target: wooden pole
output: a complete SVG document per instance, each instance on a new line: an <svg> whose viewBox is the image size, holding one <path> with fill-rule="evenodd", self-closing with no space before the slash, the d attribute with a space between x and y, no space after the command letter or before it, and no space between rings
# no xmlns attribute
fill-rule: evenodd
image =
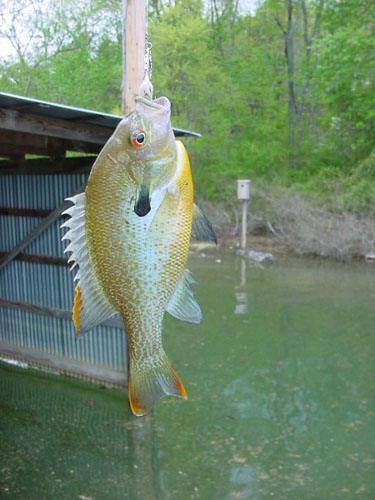
<svg viewBox="0 0 375 500"><path fill-rule="evenodd" d="M146 0L123 0L123 19L122 24L123 28L122 32L123 44L123 70L122 93L122 110L125 115L135 107L135 98L137 94L144 77L145 38L146 32Z"/></svg>

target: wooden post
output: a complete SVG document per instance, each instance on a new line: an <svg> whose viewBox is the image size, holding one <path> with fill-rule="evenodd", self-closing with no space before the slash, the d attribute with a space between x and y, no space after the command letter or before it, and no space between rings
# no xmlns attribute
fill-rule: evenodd
<svg viewBox="0 0 375 500"><path fill-rule="evenodd" d="M123 0L123 28L122 32L123 44L123 70L122 93L122 109L125 116L135 105L135 98L137 94L144 77L145 38L146 32L146 0Z"/></svg>

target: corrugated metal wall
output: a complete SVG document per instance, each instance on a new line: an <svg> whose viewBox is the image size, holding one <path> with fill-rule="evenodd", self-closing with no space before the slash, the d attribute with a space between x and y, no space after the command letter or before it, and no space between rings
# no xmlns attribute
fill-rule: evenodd
<svg viewBox="0 0 375 500"><path fill-rule="evenodd" d="M52 355L67 361L71 360L86 362L118 372L126 373L127 356L126 351L126 337L124 329L99 326L88 333L81 339L76 342L73 324L70 320L60 319L4 307L0 307L0 340L3 344L14 346L16 352L31 350L41 353ZM67 267L18 261L13 261L0 271L0 297L12 300L61 309L71 310L74 294L73 274ZM87 175L40 175L0 176L0 206L9 208L54 209L67 197L72 195L87 180ZM0 216L0 252L9 251L43 220L39 217ZM62 231L60 218L44 231L40 236L24 249L23 253L62 257L67 242L61 242Z"/></svg>

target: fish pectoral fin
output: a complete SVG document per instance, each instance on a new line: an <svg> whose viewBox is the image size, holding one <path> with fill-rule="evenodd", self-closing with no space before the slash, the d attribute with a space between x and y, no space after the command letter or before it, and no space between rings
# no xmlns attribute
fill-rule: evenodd
<svg viewBox="0 0 375 500"><path fill-rule="evenodd" d="M193 219L192 226L192 238L201 241L206 241L213 242L217 244L217 238L214 230L212 225L203 211L195 204L194 205Z"/></svg>
<svg viewBox="0 0 375 500"><path fill-rule="evenodd" d="M78 264L79 269L74 279L78 281L75 291L75 296L73 310L73 320L77 334L81 334L96 326L105 320L113 316L117 312L109 302L104 293L98 280L94 278L91 271L87 248L85 225L85 194L82 193L69 199L74 205L64 212L72 217L61 226L70 228L68 232L64 235L63 240L67 239L71 241L64 252L71 252L68 262L74 262L72 269Z"/></svg>
<svg viewBox="0 0 375 500"><path fill-rule="evenodd" d="M190 271L186 269L166 307L167 312L177 319L195 324L199 324L202 319L202 315L200 307L194 297L194 293L191 285L195 282Z"/></svg>
<svg viewBox="0 0 375 500"><path fill-rule="evenodd" d="M134 415L139 416L147 414L157 401L161 398L168 395L175 396L187 399L187 393L178 375L163 350L156 360L152 359L149 363L142 364L142 367L138 367L136 362L133 361L130 352L129 363L129 377L128 390L130 407Z"/></svg>

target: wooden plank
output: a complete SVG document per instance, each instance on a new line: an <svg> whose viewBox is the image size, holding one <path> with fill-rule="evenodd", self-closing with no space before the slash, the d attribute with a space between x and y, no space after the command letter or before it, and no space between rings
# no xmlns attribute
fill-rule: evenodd
<svg viewBox="0 0 375 500"><path fill-rule="evenodd" d="M74 140L70 140L53 137L46 135L38 135L30 133L6 130L1 130L1 118L0 121L0 156L7 157L20 153L25 154L31 154L49 156L64 156L66 151L76 151L86 153L92 153L97 154L102 148L104 144L97 144Z"/></svg>
<svg viewBox="0 0 375 500"><path fill-rule="evenodd" d="M52 308L20 301L15 301L4 298L0 298L0 307L7 307L23 311L30 312L37 314L51 316L55 318L72 320L72 311L55 308ZM123 328L123 324L121 320L117 318L112 318L103 322L102 325L112 327L119 328Z"/></svg>
<svg viewBox="0 0 375 500"><path fill-rule="evenodd" d="M146 30L146 0L127 0L126 5L126 14L122 24L126 23L125 38L123 29L123 104L124 115L135 107L135 98L138 92L144 77L145 36Z"/></svg>
<svg viewBox="0 0 375 500"><path fill-rule="evenodd" d="M22 240L4 257L0 261L0 270L6 266L10 262L28 245L35 239L48 227L56 220L61 216L62 212L66 210L71 205L71 201L64 201L45 218L41 223ZM85 183L76 193L82 192L83 188L84 189Z"/></svg>
<svg viewBox="0 0 375 500"><path fill-rule="evenodd" d="M26 262L42 264L56 265L58 266L69 267L69 265L66 258L47 255L42 255L30 254L20 253L12 260L16 260ZM3 258L7 255L7 252L0 252L0 259Z"/></svg>
<svg viewBox="0 0 375 500"><path fill-rule="evenodd" d="M32 114L23 113L4 108L0 108L0 127L5 130L29 133L46 137L55 137L72 141L81 141L83 142L104 145L113 132L112 128L96 126L83 123L74 123L68 120L64 120L53 118Z"/></svg>
<svg viewBox="0 0 375 500"><path fill-rule="evenodd" d="M44 149L36 147L31 144L19 145L12 144L0 142L0 158L13 159L18 155L21 154L23 157L28 154L44 156L51 156L56 153L52 150Z"/></svg>
<svg viewBox="0 0 375 500"><path fill-rule="evenodd" d="M14 208L0 207L0 216L30 217L43 218L48 216L53 210L39 209L32 209ZM64 220L68 219L68 215L61 215L60 218Z"/></svg>
<svg viewBox="0 0 375 500"><path fill-rule="evenodd" d="M74 174L89 173L93 164L96 160L96 156L82 156L78 157L52 159L48 158L42 158L22 160L0 160L0 175L44 175L64 173Z"/></svg>
<svg viewBox="0 0 375 500"><path fill-rule="evenodd" d="M67 119L71 122L77 123L82 122L86 122L91 120L94 119L97 121L103 120L104 117L99 114L98 114L94 113L96 114L85 114L87 115L71 118Z"/></svg>
<svg viewBox="0 0 375 500"><path fill-rule="evenodd" d="M36 148L43 150L47 149L55 151L57 153L64 152L64 143L60 139L52 137L47 138L44 136L36 135L32 133L27 133L10 130L6 130L2 129L2 123L0 120L0 144L11 144L15 146L24 146L29 144L34 146Z"/></svg>
<svg viewBox="0 0 375 500"><path fill-rule="evenodd" d="M72 319L72 312L70 311L42 306L19 301L15 301L3 298L0 298L0 306L24 311L31 312L38 314L51 316L56 318L65 319Z"/></svg>
<svg viewBox="0 0 375 500"><path fill-rule="evenodd" d="M0 207L0 216L4 216L27 217L31 217L42 218L48 216L51 212L51 210L41 209L29 209L10 207Z"/></svg>

